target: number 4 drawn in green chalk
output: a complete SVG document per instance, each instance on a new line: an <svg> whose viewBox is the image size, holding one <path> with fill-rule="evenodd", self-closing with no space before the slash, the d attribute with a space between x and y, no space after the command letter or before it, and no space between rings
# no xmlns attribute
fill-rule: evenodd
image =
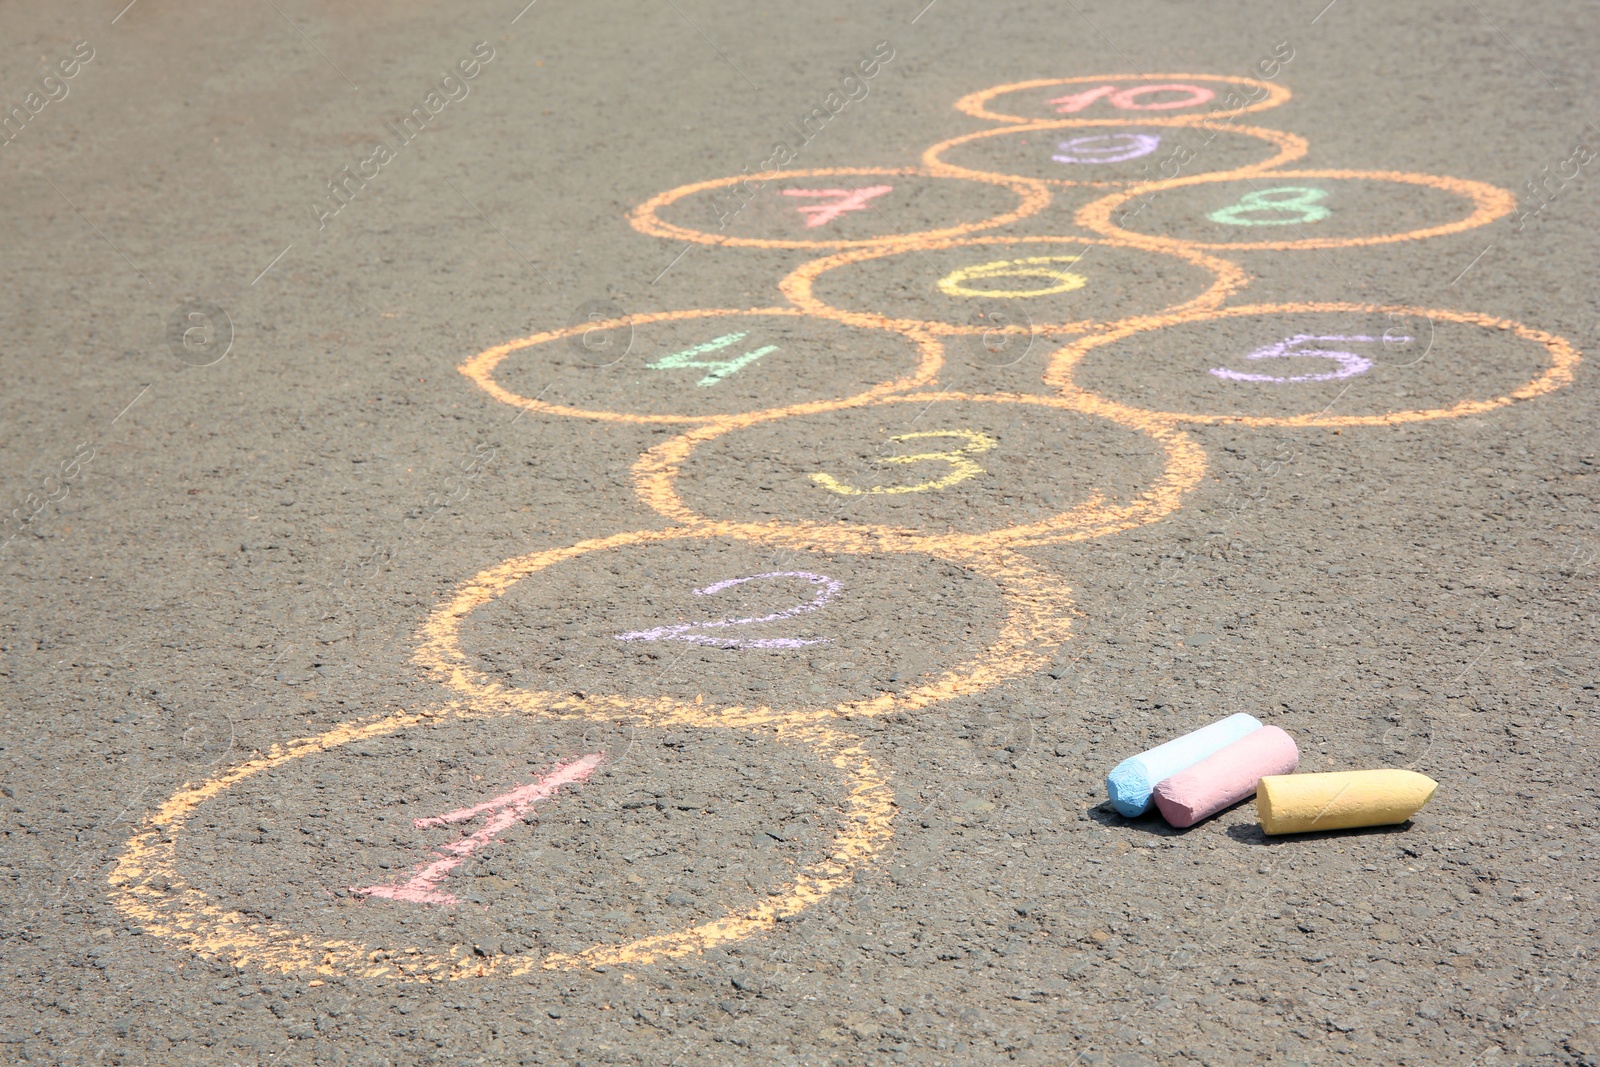
<svg viewBox="0 0 1600 1067"><path fill-rule="evenodd" d="M695 358L732 346L747 336L745 331L722 336L705 343L663 357L646 365L650 369L665 370L669 369L702 368L710 371L696 383L701 387L710 387L766 355L778 350L778 346L768 345L752 350L732 359L717 361L706 361Z"/></svg>

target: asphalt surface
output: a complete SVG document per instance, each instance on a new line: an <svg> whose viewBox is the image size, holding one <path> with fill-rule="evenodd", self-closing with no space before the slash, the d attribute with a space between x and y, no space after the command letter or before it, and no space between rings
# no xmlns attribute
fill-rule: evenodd
<svg viewBox="0 0 1600 1067"><path fill-rule="evenodd" d="M0 10L3 198L0 617L0 1061L42 1064L1600 1064L1596 585L1600 566L1593 347L1600 324L1598 12L1591 4L1128 3L738 4L195 5L117 0ZM1401 827L1269 839L1247 801L1186 832L1109 811L1101 780L1122 757L1239 710L1288 730L1308 771L1404 766L1440 781L1438 796Z"/></svg>

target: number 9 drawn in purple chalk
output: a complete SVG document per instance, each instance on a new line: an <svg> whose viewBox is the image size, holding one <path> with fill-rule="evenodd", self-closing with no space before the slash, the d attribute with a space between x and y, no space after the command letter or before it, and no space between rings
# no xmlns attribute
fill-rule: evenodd
<svg viewBox="0 0 1600 1067"><path fill-rule="evenodd" d="M1160 135L1130 133L1080 136L1060 143L1057 147L1061 153L1051 156L1054 161L1066 164L1115 163L1134 159L1154 153L1158 149L1161 139ZM1099 145L1094 142L1108 142ZM1111 143L1120 140L1121 144Z"/></svg>
<svg viewBox="0 0 1600 1067"><path fill-rule="evenodd" d="M776 621L814 611L826 605L842 588L842 583L827 576L809 572L770 572L747 577L729 579L692 591L697 596L714 595L726 589L752 581L782 578L800 578L823 588L810 600L771 614L754 617L717 619L666 626L614 635L620 641L650 641L675 640L728 648L780 648L793 649L827 642L827 638L811 639L779 638L728 638L696 633L692 631L731 627L740 627Z"/></svg>
<svg viewBox="0 0 1600 1067"><path fill-rule="evenodd" d="M1209 373L1217 377L1235 381L1277 383L1298 383L1328 381L1357 376L1368 372L1373 365L1371 360L1350 352L1298 347L1313 342L1377 343L1385 338L1357 335L1296 335L1283 341L1266 346L1248 354L1244 358L1251 360L1304 357L1329 359L1339 363L1337 368L1326 373L1289 376L1276 376L1241 372L1226 368L1211 368ZM1391 339L1395 343L1409 343L1410 337Z"/></svg>

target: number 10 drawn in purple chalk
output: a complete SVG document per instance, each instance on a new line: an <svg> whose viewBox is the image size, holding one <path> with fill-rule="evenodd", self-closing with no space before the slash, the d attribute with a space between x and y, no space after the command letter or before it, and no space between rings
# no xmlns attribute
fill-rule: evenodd
<svg viewBox="0 0 1600 1067"><path fill-rule="evenodd" d="M1407 337L1384 338L1359 335L1308 335L1300 334L1247 354L1244 358L1251 360L1283 358L1321 358L1336 361L1338 368L1324 373L1289 376L1276 376L1241 372L1226 368L1212 368L1209 373L1217 377L1236 381L1278 383L1298 383L1328 381L1364 374L1372 368L1372 361L1354 353L1329 349L1298 347L1313 342L1384 343L1409 343L1413 338Z"/></svg>
<svg viewBox="0 0 1600 1067"><path fill-rule="evenodd" d="M748 577L729 579L692 591L696 596L713 595L731 587L752 581L782 578L799 578L822 588L813 599L774 613L757 617L729 618L672 625L614 635L620 641L650 641L673 640L730 648L778 648L793 649L827 642L827 638L809 639L783 638L742 638L720 637L696 633L692 631L731 627L740 627L776 621L814 611L826 605L842 588L842 583L827 576L809 572L769 572Z"/></svg>
<svg viewBox="0 0 1600 1067"><path fill-rule="evenodd" d="M415 868L407 882L351 889L361 895L424 904L452 905L460 903L459 898L439 888L441 882L474 852L488 844L500 833L525 817L534 804L554 797L562 785L575 785L587 779L605 758L597 752L559 766L540 779L479 804L433 817L413 820L413 825L419 829L463 822L490 812L494 813L478 831L458 841L435 847L442 856Z"/></svg>

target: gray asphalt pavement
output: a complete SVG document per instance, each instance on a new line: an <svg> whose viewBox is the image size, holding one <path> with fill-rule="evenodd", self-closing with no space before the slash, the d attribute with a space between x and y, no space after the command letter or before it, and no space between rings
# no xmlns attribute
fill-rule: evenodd
<svg viewBox="0 0 1600 1067"><path fill-rule="evenodd" d="M66 2L1 8L0 584L0 1062L73 1065L862 1064L1600 1064L1596 626L1600 565L1594 370L1600 267L1600 13L1593 4L940 0L903 3L240 3ZM1108 808L1103 775L1124 757L1241 710L1292 734L1303 772L1398 766L1438 780L1438 795L1402 826L1268 838L1248 801L1184 831Z"/></svg>

